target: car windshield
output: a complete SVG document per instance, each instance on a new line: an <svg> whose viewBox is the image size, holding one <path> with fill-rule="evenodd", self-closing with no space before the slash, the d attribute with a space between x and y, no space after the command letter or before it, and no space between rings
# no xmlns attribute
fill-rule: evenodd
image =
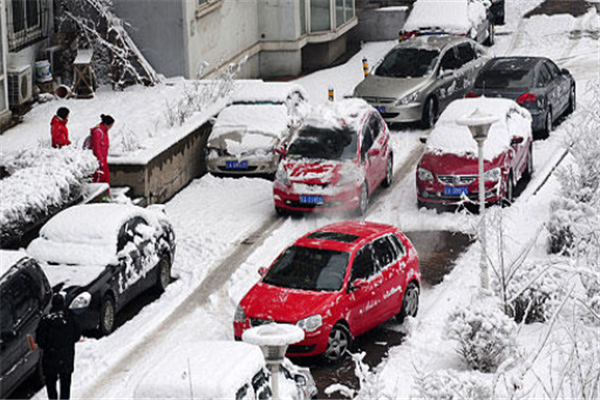
<svg viewBox="0 0 600 400"><path fill-rule="evenodd" d="M479 89L525 89L533 87L534 74L534 70L516 69L501 69L503 70L489 68L483 71L476 80L475 87Z"/></svg>
<svg viewBox="0 0 600 400"><path fill-rule="evenodd" d="M422 77L430 74L433 70L439 56L439 51L433 50L410 48L398 48L391 51L387 54L382 62L376 70L374 74L378 76L399 78Z"/></svg>
<svg viewBox="0 0 600 400"><path fill-rule="evenodd" d="M342 287L350 254L345 252L296 246L292 246L283 253L269 270L263 279L263 283L279 287L313 291L339 291Z"/></svg>
<svg viewBox="0 0 600 400"><path fill-rule="evenodd" d="M306 126L299 131L298 135L289 146L287 150L286 158L293 159L307 158L314 159L339 160L355 159L357 156L357 149L358 137L357 133L347 127L339 128L319 128L310 126Z"/></svg>

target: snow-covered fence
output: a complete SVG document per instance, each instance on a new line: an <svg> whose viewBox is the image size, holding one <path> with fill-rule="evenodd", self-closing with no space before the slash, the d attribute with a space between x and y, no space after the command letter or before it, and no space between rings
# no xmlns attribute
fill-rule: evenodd
<svg viewBox="0 0 600 400"><path fill-rule="evenodd" d="M98 167L97 161L92 152L73 148L54 149L50 148L33 148L10 154L3 162L4 166L10 175L0 181L0 242L2 247L17 243L27 231L38 224L53 213L70 204L81 196L82 186Z"/></svg>

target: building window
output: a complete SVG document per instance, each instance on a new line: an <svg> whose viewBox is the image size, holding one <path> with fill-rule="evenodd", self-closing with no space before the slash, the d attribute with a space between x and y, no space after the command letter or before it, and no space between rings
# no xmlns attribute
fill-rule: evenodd
<svg viewBox="0 0 600 400"><path fill-rule="evenodd" d="M199 18L213 11L218 8L222 5L223 0L197 0L198 2L198 7L196 13L196 18Z"/></svg>
<svg viewBox="0 0 600 400"><path fill-rule="evenodd" d="M42 38L43 38L43 30L44 18L48 12L42 8L41 0L8 0L8 26L9 50L14 51L18 50Z"/></svg>
<svg viewBox="0 0 600 400"><path fill-rule="evenodd" d="M345 21L348 21L354 17L354 7L355 1L353 0L345 0L345 12L346 16L345 17Z"/></svg>
<svg viewBox="0 0 600 400"><path fill-rule="evenodd" d="M335 0L336 2L336 27L338 27L342 25L345 21L344 20L345 13L344 12L344 0Z"/></svg>
<svg viewBox="0 0 600 400"><path fill-rule="evenodd" d="M331 30L331 5L330 0L310 0L310 16L311 32L327 31Z"/></svg>
<svg viewBox="0 0 600 400"><path fill-rule="evenodd" d="M306 15L306 0L300 0L299 4L300 8L300 25L301 35L302 35L306 34L307 30Z"/></svg>

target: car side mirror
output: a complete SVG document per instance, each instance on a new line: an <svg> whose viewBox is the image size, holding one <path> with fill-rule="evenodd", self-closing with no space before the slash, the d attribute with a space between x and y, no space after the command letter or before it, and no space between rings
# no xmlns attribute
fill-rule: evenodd
<svg viewBox="0 0 600 400"><path fill-rule="evenodd" d="M425 144L427 143L427 137L420 137L419 139L420 143Z"/></svg>
<svg viewBox="0 0 600 400"><path fill-rule="evenodd" d="M306 386L307 384L307 380L305 376L298 374L297 373L294 377L295 382L300 386Z"/></svg>
<svg viewBox="0 0 600 400"><path fill-rule="evenodd" d="M357 279L353 281L351 287L352 290L358 290L366 288L369 284L367 280L363 279Z"/></svg>
<svg viewBox="0 0 600 400"><path fill-rule="evenodd" d="M511 145L515 145L523 143L524 139L523 137L513 137L511 141Z"/></svg>
<svg viewBox="0 0 600 400"><path fill-rule="evenodd" d="M379 156L381 152L380 153L380 149L376 148L372 148L367 152L367 156L370 157L372 157Z"/></svg>
<svg viewBox="0 0 600 400"><path fill-rule="evenodd" d="M258 270L259 275L262 277L264 277L266 274L268 270L266 267L260 267Z"/></svg>
<svg viewBox="0 0 600 400"><path fill-rule="evenodd" d="M278 154L283 157L286 155L287 151L285 147L283 146L278 146L274 148L274 152L277 154Z"/></svg>
<svg viewBox="0 0 600 400"><path fill-rule="evenodd" d="M570 75L570 74L569 70L563 68L563 69L560 70L561 74L564 75Z"/></svg>

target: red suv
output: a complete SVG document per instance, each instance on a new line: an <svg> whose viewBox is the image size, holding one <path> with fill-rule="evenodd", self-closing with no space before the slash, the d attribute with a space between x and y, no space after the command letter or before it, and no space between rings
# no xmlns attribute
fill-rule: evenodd
<svg viewBox="0 0 600 400"><path fill-rule="evenodd" d="M393 158L387 125L376 110L361 99L350 99L337 102L322 109L319 115L308 119L295 135L285 151L276 174L273 191L276 211L281 214L291 211L303 212L333 210L357 210L362 216L366 212L370 195L381 183L385 188L391 185L393 170Z"/></svg>
<svg viewBox="0 0 600 400"><path fill-rule="evenodd" d="M512 100L497 98L472 98L453 101L443 113L428 139L424 154L418 164L416 176L418 206L458 205L464 203L478 203L479 190L477 144L467 127L458 125L456 121L471 114L478 109L498 117L498 121L491 125L488 137L484 143L484 159L485 199L486 203L512 203L515 187L520 178L530 176L533 171L531 119L529 112Z"/></svg>
<svg viewBox="0 0 600 400"><path fill-rule="evenodd" d="M329 361L336 361L342 358L351 345L352 339L368 331L394 316L402 320L407 316L415 316L418 308L420 277L417 253L411 242L393 226L367 222L343 222L329 225L305 235L281 253L268 270L262 268L258 271L264 276L242 299L236 310L234 318L234 333L236 340L240 340L245 329L271 322L296 324L306 332L305 339L290 346L286 354L291 357L322 355Z"/></svg>

